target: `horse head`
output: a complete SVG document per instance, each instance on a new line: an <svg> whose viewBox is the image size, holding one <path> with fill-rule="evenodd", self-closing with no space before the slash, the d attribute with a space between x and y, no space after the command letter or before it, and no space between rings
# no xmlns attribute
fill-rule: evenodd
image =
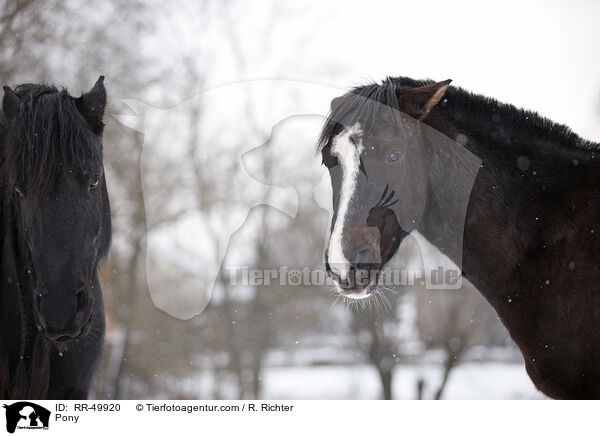
<svg viewBox="0 0 600 436"><path fill-rule="evenodd" d="M106 91L101 77L91 91L78 98L70 96L67 91L41 85L21 85L14 90L4 87L3 109L6 125L2 167L6 187L5 202L11 205L19 237L21 264L17 265L19 282L31 284L35 320L38 327L50 341L67 342L86 335L90 328L94 311L101 303L97 271L99 263L108 253L111 229L110 212L102 159L102 120L106 103Z"/></svg>
<svg viewBox="0 0 600 436"><path fill-rule="evenodd" d="M446 81L408 90L395 90L390 94L388 89L371 86L364 87L333 100L330 115L322 133L320 144L323 162L329 171L333 190L333 214L330 239L325 252L326 268L340 293L351 298L364 298L371 294L384 267L394 255L403 239L420 224L424 213L427 187L427 158L420 120L424 119L443 96L450 83Z"/></svg>

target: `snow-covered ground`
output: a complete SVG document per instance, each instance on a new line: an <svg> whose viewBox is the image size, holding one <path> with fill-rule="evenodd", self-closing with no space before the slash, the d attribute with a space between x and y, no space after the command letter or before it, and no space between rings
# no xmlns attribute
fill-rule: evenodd
<svg viewBox="0 0 600 436"><path fill-rule="evenodd" d="M367 365L345 366L279 367L266 368L263 374L263 399L380 399L380 385L377 374L373 368ZM545 399L543 395L538 392L529 378L522 363L489 362L467 362L456 367L451 374L442 399ZM442 372L441 366L427 363L415 365L398 365L394 373L393 394L395 399L416 399L417 381L421 378L425 380L424 399L431 399L441 380Z"/></svg>
<svg viewBox="0 0 600 436"><path fill-rule="evenodd" d="M381 399L381 386L376 369L367 363L350 363L357 354L341 352L332 360L330 353L323 349L312 354L313 359L308 359L306 353L287 353L287 359L283 360L281 350L269 354L261 374L261 399L267 400L278 399ZM468 358L453 369L441 399L546 399L544 395L537 391L527 374L522 359L512 347L503 348L475 349L468 354ZM423 399L433 399L441 381L443 369L443 354L434 350L430 350L413 360L405 356L395 366L392 389L394 399L416 399L418 380L424 380ZM236 398L235 382L231 374L216 373L205 367L190 377L169 380L168 385L179 391L187 398L213 399L217 384L220 398Z"/></svg>

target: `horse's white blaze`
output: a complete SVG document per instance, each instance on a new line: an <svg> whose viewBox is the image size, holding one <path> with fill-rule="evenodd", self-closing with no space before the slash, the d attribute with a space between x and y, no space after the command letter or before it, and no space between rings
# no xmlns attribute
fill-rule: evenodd
<svg viewBox="0 0 600 436"><path fill-rule="evenodd" d="M342 236L343 236L345 219L350 204L356 188L359 171L360 157L362 146L361 142L355 143L351 141L350 137L360 138L360 126L356 124L339 135L333 140L331 151L338 159L342 167L342 180L340 196L335 224L330 239L328 251L328 258L329 264L332 270L339 275L342 280L346 280L348 276L350 268L350 263L343 253Z"/></svg>

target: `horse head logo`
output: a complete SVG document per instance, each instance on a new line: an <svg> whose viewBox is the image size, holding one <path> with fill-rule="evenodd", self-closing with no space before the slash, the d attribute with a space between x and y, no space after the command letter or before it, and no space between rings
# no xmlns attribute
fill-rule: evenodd
<svg viewBox="0 0 600 436"><path fill-rule="evenodd" d="M49 425L49 420L51 412L43 407L31 402L22 401L8 405L4 405L6 418L6 428L9 433L14 433L17 428L40 428L47 429Z"/></svg>

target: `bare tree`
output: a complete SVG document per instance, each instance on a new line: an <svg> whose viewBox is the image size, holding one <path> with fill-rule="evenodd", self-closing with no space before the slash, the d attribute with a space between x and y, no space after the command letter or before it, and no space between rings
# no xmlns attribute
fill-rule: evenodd
<svg viewBox="0 0 600 436"><path fill-rule="evenodd" d="M353 322L353 330L358 339L359 345L364 351L367 357L367 361L376 369L380 380L382 391L382 398L388 400L393 398L392 386L393 378L393 373L397 363L397 356L399 352L399 342L398 333L400 320L398 307L401 297L399 293L395 292L386 297L378 295L371 297L381 299L378 307L368 307L365 311L364 305L357 304L352 312Z"/></svg>
<svg viewBox="0 0 600 436"><path fill-rule="evenodd" d="M51 19L65 11L61 1L49 1L42 4L34 0L2 0L0 4L0 77L4 83L10 83L16 80L22 80L17 76L22 75L29 80L37 76L42 77L48 76L45 72L47 65L36 63L36 58L42 46L48 44L49 40L56 42L53 33L49 31Z"/></svg>
<svg viewBox="0 0 600 436"><path fill-rule="evenodd" d="M437 290L433 291L423 290L414 291L417 297L417 323L420 336L428 348L440 348L444 351L445 357L442 364L442 376L440 384L435 390L434 399L441 399L447 386L451 374L468 350L474 345L480 343L487 343L494 338L494 329L498 329L499 325L497 318L483 297L469 284L465 282L463 288L459 290Z"/></svg>

